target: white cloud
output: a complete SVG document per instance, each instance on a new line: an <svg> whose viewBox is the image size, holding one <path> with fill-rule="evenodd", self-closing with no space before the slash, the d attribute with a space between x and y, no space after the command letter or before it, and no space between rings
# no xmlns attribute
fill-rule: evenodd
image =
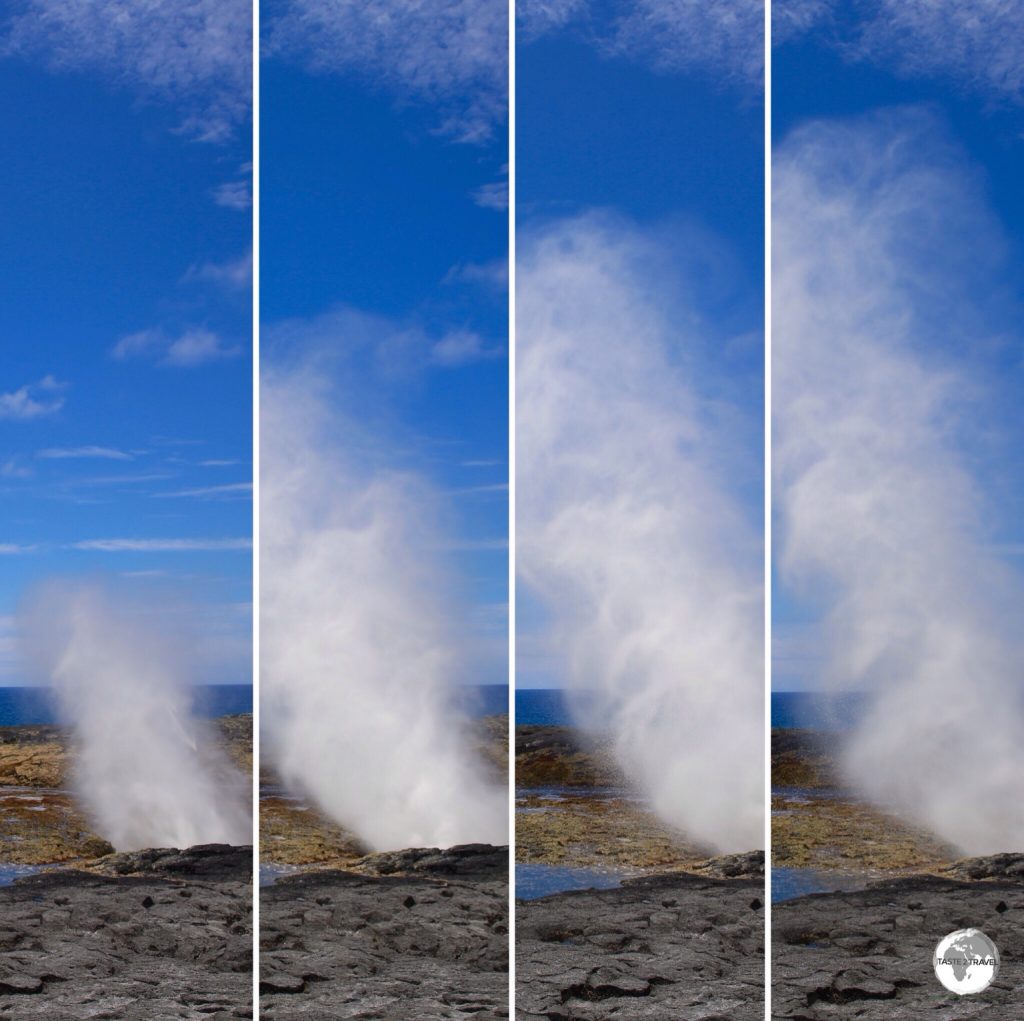
<svg viewBox="0 0 1024 1021"><path fill-rule="evenodd" d="M764 28L765 9L763 0L629 0L614 6L612 15L592 0L543 0L522 5L519 16L525 39L574 26L604 54L644 62L658 71L675 72L695 71L720 79L760 88L763 76Z"/></svg>
<svg viewBox="0 0 1024 1021"><path fill-rule="evenodd" d="M247 288L251 285L253 265L252 252L248 251L244 255L221 262L207 262L192 264L183 278L187 282L197 281L211 283L230 289L239 290Z"/></svg>
<svg viewBox="0 0 1024 1021"><path fill-rule="evenodd" d="M242 538L109 538L103 539L84 540L71 544L71 548L84 551L111 552L136 552L151 553L249 550L253 546L250 538Z"/></svg>
<svg viewBox="0 0 1024 1021"><path fill-rule="evenodd" d="M159 329L148 329L124 336L111 349L111 356L117 360L128 360L147 357L162 366L173 367L193 367L238 356L241 352L240 346L226 344L218 335L204 328L191 328L177 337L171 337Z"/></svg>
<svg viewBox="0 0 1024 1021"><path fill-rule="evenodd" d="M169 366L190 367L238 356L242 350L236 345L225 345L220 337L210 331L203 329L194 329L187 332L169 344L161 363Z"/></svg>
<svg viewBox="0 0 1024 1021"><path fill-rule="evenodd" d="M57 413L64 406L64 399L61 393L67 385L58 381L53 376L47 375L36 383L25 385L14 391L0 394L0 420L28 421Z"/></svg>
<svg viewBox="0 0 1024 1021"><path fill-rule="evenodd" d="M802 34L819 24L830 16L833 0L772 0L772 45L777 45Z"/></svg>
<svg viewBox="0 0 1024 1021"><path fill-rule="evenodd" d="M946 76L980 93L1017 102L1024 101L1024 8L1018 0L857 0L852 6L857 15L853 24L841 29L835 41L848 60L864 60L890 67L896 72L911 77ZM831 16L842 11L833 0L777 0L773 5L774 40L780 42L827 22L834 28L838 21Z"/></svg>
<svg viewBox="0 0 1024 1021"><path fill-rule="evenodd" d="M446 0L442 3L425 3L415 0L287 0L280 15L266 21L267 52L297 59L314 72L353 74L405 101L427 102L439 109L442 120L439 131L463 141L485 141L505 114L507 102L508 5L502 0Z"/></svg>
<svg viewBox="0 0 1024 1021"><path fill-rule="evenodd" d="M133 459L133 454L121 450L94 445L88 445L74 448L47 448L37 452L37 456L44 459L101 459L127 461Z"/></svg>
<svg viewBox="0 0 1024 1021"><path fill-rule="evenodd" d="M248 0L144 0L14 0L13 11L0 28L0 53L40 59L52 70L94 73L145 98L170 102L181 112L181 130L198 140L220 142L229 137L251 108L252 9Z"/></svg>
<svg viewBox="0 0 1024 1021"><path fill-rule="evenodd" d="M509 279L508 259L497 259L486 263L468 263L455 265L449 269L442 282L446 284L464 283L480 286L503 293L507 292Z"/></svg>
<svg viewBox="0 0 1024 1021"><path fill-rule="evenodd" d="M216 204L220 206L238 211L244 211L252 207L252 197L250 183L246 180L237 180L223 183L214 190L213 197Z"/></svg>
<svg viewBox="0 0 1024 1021"><path fill-rule="evenodd" d="M456 331L448 334L432 346L430 356L431 363L447 367L457 367L476 362L500 357L504 351L499 347L490 347L486 345L480 335L471 331Z"/></svg>
<svg viewBox="0 0 1024 1021"><path fill-rule="evenodd" d="M38 547L31 545L7 543L0 543L0 555L15 555L33 551Z"/></svg>
<svg viewBox="0 0 1024 1021"><path fill-rule="evenodd" d="M362 363L364 386L373 374L381 379L397 379L416 374L427 367L454 368L473 362L501 357L503 349L491 344L472 330L454 330L438 335L415 322L405 322L365 312L343 305L310 319L286 320L266 328L263 334L264 342L269 350L280 344L289 349L318 351L322 358L332 357L337 362Z"/></svg>
<svg viewBox="0 0 1024 1021"><path fill-rule="evenodd" d="M590 0L519 0L516 4L517 28L517 40L528 40L565 26L577 15L586 11Z"/></svg>
<svg viewBox="0 0 1024 1021"><path fill-rule="evenodd" d="M13 479L30 477L33 473L31 468L21 463L16 456L5 461L0 467L0 477Z"/></svg>
<svg viewBox="0 0 1024 1021"><path fill-rule="evenodd" d="M475 190L472 195L474 203L480 207L500 211L507 210L509 205L509 186L507 180L486 183Z"/></svg>
<svg viewBox="0 0 1024 1021"><path fill-rule="evenodd" d="M244 497L251 495L253 486L251 482L245 482L187 489L170 492L153 494L160 498L221 498Z"/></svg>

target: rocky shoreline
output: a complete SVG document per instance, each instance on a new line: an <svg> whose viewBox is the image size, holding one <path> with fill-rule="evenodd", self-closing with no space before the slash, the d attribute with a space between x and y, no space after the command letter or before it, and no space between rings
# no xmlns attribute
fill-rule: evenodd
<svg viewBox="0 0 1024 1021"><path fill-rule="evenodd" d="M631 788L605 746L572 727L526 724L516 728L516 863L631 872L700 871L714 856L710 848L700 846L661 821Z"/></svg>
<svg viewBox="0 0 1024 1021"><path fill-rule="evenodd" d="M760 1021L764 1013L764 856L762 852L718 857L662 822L629 785L603 744L570 727L532 725L516 727L517 864L612 873L627 877L617 888L566 891L516 903L517 1015L518 1020L591 1021L676 1018L697 1021Z"/></svg>
<svg viewBox="0 0 1024 1021"><path fill-rule="evenodd" d="M764 878L716 879L680 873L626 880L620 888L561 893L531 901L517 901L517 1018L556 1021L603 1021L607 1019L705 1021L759 1021L764 1015Z"/></svg>
<svg viewBox="0 0 1024 1021"><path fill-rule="evenodd" d="M105 856L91 871L64 868L26 877L0 889L0 1017L23 1021L70 1021L84 1018L147 1021L170 1018L221 1021L252 1016L252 848L206 845L183 850L161 849Z"/></svg>
<svg viewBox="0 0 1024 1021"><path fill-rule="evenodd" d="M805 868L870 878L940 871L959 859L959 853L908 819L891 812L882 811L844 788L834 759L835 735L800 729L772 729L772 863L774 867Z"/></svg>
<svg viewBox="0 0 1024 1021"><path fill-rule="evenodd" d="M860 1021L893 1021L897 1019L934 1017L949 1021L984 1018L998 1021L1016 1015L1024 998L1024 854L1007 854L961 861L948 868L946 877L919 875L878 882L859 892L810 895L773 906L772 1016L779 1021L827 1021L850 1018ZM962 928L980 928L995 942L1003 959L996 981L982 994L961 998L945 990L934 976L931 956L940 938Z"/></svg>
<svg viewBox="0 0 1024 1021"><path fill-rule="evenodd" d="M365 856L358 871L318 870L287 876L260 890L260 1016L277 1021L334 1017L406 1021L471 1018L482 1021L508 1018L508 849L481 845L467 845L446 850L420 849Z"/></svg>

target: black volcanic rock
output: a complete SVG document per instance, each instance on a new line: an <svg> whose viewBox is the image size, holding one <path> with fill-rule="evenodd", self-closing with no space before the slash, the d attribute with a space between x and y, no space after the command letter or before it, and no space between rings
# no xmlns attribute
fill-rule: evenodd
<svg viewBox="0 0 1024 1021"><path fill-rule="evenodd" d="M133 860L133 874L118 877L73 870L53 871L26 877L0 891L0 1018L55 1021L92 1018L137 1021L171 1018L210 1018L219 1021L251 1017L252 905L251 867L252 849L214 846L113 856Z"/></svg>
<svg viewBox="0 0 1024 1021"><path fill-rule="evenodd" d="M483 845L468 845L447 850L421 849L370 856L363 862L382 876L340 871L307 872L283 878L261 890L261 946L260 1017L276 1020L354 1018L388 1021L428 1021L471 1017L476 1021L508 1018L508 851Z"/></svg>
<svg viewBox="0 0 1024 1021"><path fill-rule="evenodd" d="M956 863L963 875L974 871L982 882L961 882L930 876L916 876L884 881L858 892L811 895L773 906L772 1016L779 1021L827 1021L850 1018L866 1021L927 1018L945 1021L968 1019L1002 1020L1019 1016L1024 997L1024 880L1006 878L1021 855L1001 855ZM980 928L997 944L1002 962L996 981L982 994L960 997L946 991L933 974L932 958L936 945L947 933L966 928ZM987 874L1001 871L1004 878L988 878Z"/></svg>
<svg viewBox="0 0 1024 1021"><path fill-rule="evenodd" d="M764 885L762 880L716 880L681 872L627 881L620 889L569 892L517 903L517 1019L556 1021L644 1021L760 1021L764 1015Z"/></svg>

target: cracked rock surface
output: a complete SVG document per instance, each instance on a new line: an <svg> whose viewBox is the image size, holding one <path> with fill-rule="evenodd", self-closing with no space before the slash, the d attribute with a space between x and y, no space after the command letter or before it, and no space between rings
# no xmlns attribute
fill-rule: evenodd
<svg viewBox="0 0 1024 1021"><path fill-rule="evenodd" d="M420 849L368 856L361 864L365 872L315 871L286 877L261 890L261 935L260 1017L271 1019L357 1019L388 1021L432 1021L436 1019L490 1020L508 1018L508 850L487 845L467 845L446 850Z"/></svg>
<svg viewBox="0 0 1024 1021"><path fill-rule="evenodd" d="M67 869L37 874L0 889L0 1018L50 1021L200 1019L222 1020L251 1017L252 905L252 848L209 845L182 850L162 850L110 856L104 860L107 875Z"/></svg>
<svg viewBox="0 0 1024 1021"><path fill-rule="evenodd" d="M859 892L811 895L773 906L773 1017L781 1021L933 1019L937 1021L999 1021L1018 1016L1024 999L1024 855L1001 855L959 862L949 871L976 881L960 881L931 876L916 876L879 882ZM946 991L934 975L932 960L935 946L947 933L966 928L980 928L996 943L1002 962L995 982L981 994L961 997Z"/></svg>
<svg viewBox="0 0 1024 1021"><path fill-rule="evenodd" d="M674 1021L759 1021L764 1015L764 879L714 879L679 872L629 880L618 889L575 891L517 903L517 1019L557 1021L602 1021L606 1019Z"/></svg>

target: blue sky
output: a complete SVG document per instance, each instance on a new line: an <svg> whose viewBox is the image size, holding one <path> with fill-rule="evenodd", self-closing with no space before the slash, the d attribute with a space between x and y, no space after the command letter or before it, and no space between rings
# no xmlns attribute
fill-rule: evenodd
<svg viewBox="0 0 1024 1021"><path fill-rule="evenodd" d="M197 605L204 681L248 682L251 605L251 416L250 159L247 4L200 4L185 21L174 7L120 18L118 46L111 26L124 5L112 2L76 12L57 4L34 0L10 6L0 26L0 86L5 94L5 158L0 169L5 240L0 260L7 296L0 314L0 487L3 528L0 538L0 685L23 682L15 648L13 616L21 594L35 581L55 575L100 576L119 586ZM184 34L190 41L187 57L175 45Z"/></svg>
<svg viewBox="0 0 1024 1021"><path fill-rule="evenodd" d="M505 66L506 38L502 3L484 2L447 19L436 8L395 9L393 22L364 20L360 10L298 1L265 4L261 97L261 278L262 356L268 364L286 364L316 353L324 356L336 407L375 436L378 468L408 470L430 481L446 508L450 568L467 602L477 682L507 681L507 416L507 142Z"/></svg>
<svg viewBox="0 0 1024 1021"><path fill-rule="evenodd" d="M706 399L719 398L734 411L736 459L723 470L747 520L759 529L762 514L763 262L763 112L760 87L763 13L759 3L737 2L733 18L719 20L721 12L692 5L660 6L640 1L614 7L599 3L521 5L517 60L517 216L521 242L576 217L601 216L602 232L618 235L628 246L652 244L659 253L657 302L699 318L707 349L679 355L700 360L696 383ZM562 665L546 646L547 615L522 581L518 589L518 687L563 687Z"/></svg>
<svg viewBox="0 0 1024 1021"><path fill-rule="evenodd" d="M779 44L773 53L773 142L779 147L810 122L823 121L849 132L849 151L873 118L888 118L910 134L920 129L918 159L944 175L954 200L934 212L945 219L943 241L926 256L908 255L898 272L917 287L944 287L943 278L961 257L957 281L960 308L974 309L976 337L966 342L947 324L937 322L920 347L926 358L934 358L960 377L958 387L967 397L965 418L951 425L950 443L978 482L976 494L991 546L1001 561L1016 572L1021 565L1020 517L1024 507L1024 482L1017 456L1024 421L1018 408L1024 350L1019 328L1024 281L1021 240L1024 236L1024 195L1019 182L1024 158L1024 17L1010 5L906 2L838 3L791 0L775 5ZM822 609L815 596L800 598L790 583L777 574L774 585L775 690L814 688L821 683L822 646L815 627ZM879 194L893 183L881 176L873 183Z"/></svg>

